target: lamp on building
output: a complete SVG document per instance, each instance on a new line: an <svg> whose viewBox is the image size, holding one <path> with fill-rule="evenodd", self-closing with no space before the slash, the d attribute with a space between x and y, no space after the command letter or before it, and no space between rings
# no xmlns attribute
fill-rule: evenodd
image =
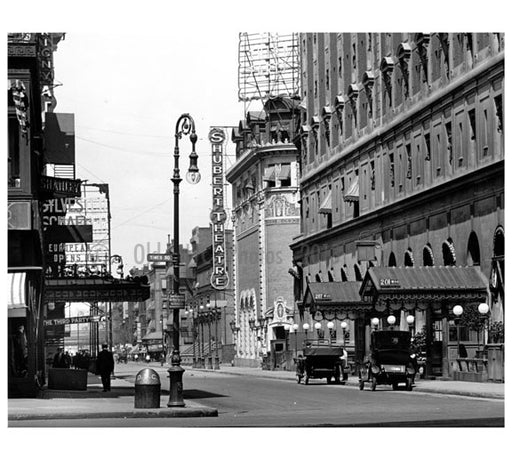
<svg viewBox="0 0 512 460"><path fill-rule="evenodd" d="M480 303L478 307L478 312L482 315L483 319L483 331L484 333L483 342L485 342L486 338L485 339L486 326L488 319L489 306L485 303ZM481 353L479 335L479 331L478 333L478 350L479 354Z"/></svg>
<svg viewBox="0 0 512 460"><path fill-rule="evenodd" d="M343 337L343 345L345 348L346 343L346 339L348 324L346 321L342 321L340 325L342 329Z"/></svg>
<svg viewBox="0 0 512 460"><path fill-rule="evenodd" d="M407 315L406 320L407 324L408 324L411 335L413 335L414 329L415 317L412 315Z"/></svg>
<svg viewBox="0 0 512 460"><path fill-rule="evenodd" d="M303 327L303 330L306 336L306 340L307 339L307 335L310 327L309 323L304 323L302 327Z"/></svg>
<svg viewBox="0 0 512 460"><path fill-rule="evenodd" d="M457 354L460 359L461 352L460 337L460 318L463 313L463 307L459 305L457 305L453 307L452 311L455 316L455 322L457 333Z"/></svg>
<svg viewBox="0 0 512 460"><path fill-rule="evenodd" d="M392 329L396 322L396 317L394 315L390 315L387 317L387 321L391 328Z"/></svg>
<svg viewBox="0 0 512 460"><path fill-rule="evenodd" d="M192 146L192 151L189 156L190 162L188 171L186 175L187 181L194 184L200 181L200 174L197 165L197 155L195 151L195 146L198 138L195 129L195 123L192 117L188 113L184 113L178 118L175 129L174 168L171 180L173 184L174 206L174 213L173 217L174 229L173 249L172 260L174 272L171 294L176 296L180 296L180 263L179 230L179 186L181 181L179 165L179 141L183 135L189 135ZM170 382L169 400L167 404L168 407L181 406L185 405L183 398L183 376L184 370L180 365L181 361L179 345L180 341L180 309L176 307L173 311L172 333L173 339L173 350L171 360L171 366L168 370Z"/></svg>
<svg viewBox="0 0 512 460"><path fill-rule="evenodd" d="M378 327L379 323L379 319L375 317L371 319L371 323L372 327L376 330Z"/></svg>
<svg viewBox="0 0 512 460"><path fill-rule="evenodd" d="M327 327L329 331L329 344L331 344L333 340L334 326L334 322L330 321L327 323Z"/></svg>
<svg viewBox="0 0 512 460"><path fill-rule="evenodd" d="M321 334L321 330L322 326L320 322L316 322L314 325L314 327L317 333L317 339L319 339Z"/></svg>

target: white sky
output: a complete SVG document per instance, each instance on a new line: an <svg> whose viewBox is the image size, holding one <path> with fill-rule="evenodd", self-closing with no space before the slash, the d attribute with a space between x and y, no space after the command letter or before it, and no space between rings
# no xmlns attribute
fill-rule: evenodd
<svg viewBox="0 0 512 460"><path fill-rule="evenodd" d="M54 89L57 100L56 112L75 113L77 178L110 184L112 219L112 254L121 254L127 268L144 261L148 252L164 252L168 233L173 237L173 189L170 179L174 165L175 126L180 114L187 112L195 119L198 141L196 147L202 179L198 185L190 185L184 180L180 186L180 242L188 245L193 226L208 226L211 203L210 156L211 148L207 138L210 126L235 126L243 115L243 104L237 101L237 83L238 34L230 32L208 36L195 32L189 33L185 31L169 33L125 32L75 33L69 30L54 56L55 80L63 85ZM180 175L184 178L192 145L187 135L180 140ZM233 144L228 143L228 153L234 154Z"/></svg>
<svg viewBox="0 0 512 460"><path fill-rule="evenodd" d="M168 233L172 235L172 176L175 122L182 113L189 112L195 120L198 137L199 166L203 177L201 185L192 186L182 181L180 242L188 244L193 226L208 226L211 198L208 132L211 125L235 125L243 115L243 105L237 99L237 60L238 32L281 31L424 31L508 31L509 16L504 0L451 2L432 0L420 2L370 0L362 3L333 0L259 0L255 2L192 0L185 2L158 0L134 1L26 0L22 2L1 2L0 15L4 32L62 31L67 33L54 57L56 82L64 84L56 89L57 111L75 113L77 178L110 183L112 206L112 252L124 256L126 270L134 264L134 246L141 244L152 252L165 248ZM216 458L262 458L274 454L285 456L368 456L374 447L393 439L402 440L390 450L376 447L380 458L392 458L406 445L416 459L431 458L432 450L424 447L433 434L422 430L401 429L389 438L389 430L344 430L277 430L267 433L257 430L181 430L177 444L174 430L137 431L136 438L130 440L128 431L109 430L101 435L105 452L119 453L127 458L144 458L157 452L165 456L172 450L189 457L192 449ZM13 437L6 450L13 455L15 446L22 445L26 456L33 452L42 458L62 458L72 452L75 458L87 458L101 452L94 442L86 449L76 448L83 436L80 432L66 430L69 435L65 448L55 451L47 441L57 435L39 430L24 431ZM448 434L455 435L455 431L446 429L436 435L436 451L458 453L470 458L484 458L491 444L499 448L504 432L490 429L478 434L482 442L465 444L449 442ZM182 177L188 167L189 140L187 136L180 141ZM31 443L25 444L25 434L30 434ZM92 439L96 439L101 430L94 430ZM250 442L257 449L242 448Z"/></svg>

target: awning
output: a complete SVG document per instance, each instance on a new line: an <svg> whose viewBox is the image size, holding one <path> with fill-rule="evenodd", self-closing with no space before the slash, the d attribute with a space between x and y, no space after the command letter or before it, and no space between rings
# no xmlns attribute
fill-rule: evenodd
<svg viewBox="0 0 512 460"><path fill-rule="evenodd" d="M268 181L274 181L275 179L275 167L274 165L272 166L266 167L264 173L263 180Z"/></svg>
<svg viewBox="0 0 512 460"><path fill-rule="evenodd" d="M359 182L357 178L355 178L357 179L353 182L348 191L344 196L344 201L349 202L358 202L359 200Z"/></svg>
<svg viewBox="0 0 512 460"><path fill-rule="evenodd" d="M332 212L332 192L333 191L329 190L322 203L320 207L319 212L325 214L331 214Z"/></svg>
<svg viewBox="0 0 512 460"><path fill-rule="evenodd" d="M8 273L8 281L7 285L8 289L8 317L23 317L27 315L26 294L26 272L16 272L14 273Z"/></svg>
<svg viewBox="0 0 512 460"><path fill-rule="evenodd" d="M487 294L488 281L481 271L479 267L464 267L444 266L430 267L371 267L367 272L361 286L360 295L365 300L374 302L378 311L389 307L396 310L402 308L412 309L416 307L425 309L432 302L452 302L478 303L486 300Z"/></svg>
<svg viewBox="0 0 512 460"><path fill-rule="evenodd" d="M154 341L159 340L157 341L162 341L162 332L156 331L146 334L142 339L144 341Z"/></svg>
<svg viewBox="0 0 512 460"><path fill-rule="evenodd" d="M278 177L279 180L285 180L290 179L290 170L291 172L290 165L288 164L282 164L281 167Z"/></svg>
<svg viewBox="0 0 512 460"><path fill-rule="evenodd" d="M8 273L8 308L27 308L26 301L26 272L18 272L14 273Z"/></svg>
<svg viewBox="0 0 512 460"><path fill-rule="evenodd" d="M369 311L373 308L371 303L362 301L359 291L362 283L358 281L346 281L344 282L315 282L309 283L304 296L303 304L303 308L308 308L315 319L325 319L330 320L336 318L341 320L346 318L353 319L359 313Z"/></svg>

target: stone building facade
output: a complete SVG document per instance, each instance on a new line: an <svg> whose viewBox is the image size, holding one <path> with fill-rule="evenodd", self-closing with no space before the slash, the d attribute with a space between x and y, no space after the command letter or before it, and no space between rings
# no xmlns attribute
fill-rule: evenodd
<svg viewBox="0 0 512 460"><path fill-rule="evenodd" d="M298 292L305 292L309 282L363 281L371 267L400 267L477 266L487 281L486 301L490 308L490 323L503 321L504 265L504 35L498 33L306 33L300 36L302 60L302 99L306 109L302 116L300 134L295 140L300 152L301 223L300 236L292 245L293 256L302 273ZM443 363L435 372L450 373L447 364L454 352L452 305L434 302L425 310L400 308L397 313L399 327L406 328L405 314L413 312L416 332L424 326L443 344ZM358 316L347 310L340 318L349 321L351 347L368 341L370 315ZM476 344L475 333L467 333L466 341L471 353Z"/></svg>

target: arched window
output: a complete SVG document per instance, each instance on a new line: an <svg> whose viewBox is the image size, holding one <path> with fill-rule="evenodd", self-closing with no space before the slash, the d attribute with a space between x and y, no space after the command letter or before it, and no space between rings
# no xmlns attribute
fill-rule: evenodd
<svg viewBox="0 0 512 460"><path fill-rule="evenodd" d="M456 264L456 258L455 249L452 238L448 238L445 242L443 242L442 248L443 258L443 262L445 266L455 266Z"/></svg>
<svg viewBox="0 0 512 460"><path fill-rule="evenodd" d="M432 249L430 243L427 243L423 250L423 266L434 266L434 258Z"/></svg>
<svg viewBox="0 0 512 460"><path fill-rule="evenodd" d="M466 259L466 264L469 266L480 265L480 250L479 245L478 238L475 232L471 232L468 242L467 252Z"/></svg>
<svg viewBox="0 0 512 460"><path fill-rule="evenodd" d="M320 273L317 273L315 277L316 282L322 282L321 276Z"/></svg>
<svg viewBox="0 0 512 460"><path fill-rule="evenodd" d="M348 281L348 280L345 268L341 268L341 281Z"/></svg>
<svg viewBox="0 0 512 460"><path fill-rule="evenodd" d="M331 270L330 270L326 273L328 273L328 281L330 282L334 282L334 278Z"/></svg>
<svg viewBox="0 0 512 460"><path fill-rule="evenodd" d="M496 231L494 237L494 244L493 255L496 257L500 257L504 256L504 232L502 227L499 227Z"/></svg>
<svg viewBox="0 0 512 460"><path fill-rule="evenodd" d="M396 258L393 252L391 252L391 253L388 260L388 267L397 267Z"/></svg>
<svg viewBox="0 0 512 460"><path fill-rule="evenodd" d="M358 265L359 264L354 264L354 268L355 278L356 281L362 281L362 277L360 269Z"/></svg>
<svg viewBox="0 0 512 460"><path fill-rule="evenodd" d="M413 255L412 250L411 248L407 248L409 249L405 252L404 259L404 266L409 267L413 267L414 265L414 259Z"/></svg>

